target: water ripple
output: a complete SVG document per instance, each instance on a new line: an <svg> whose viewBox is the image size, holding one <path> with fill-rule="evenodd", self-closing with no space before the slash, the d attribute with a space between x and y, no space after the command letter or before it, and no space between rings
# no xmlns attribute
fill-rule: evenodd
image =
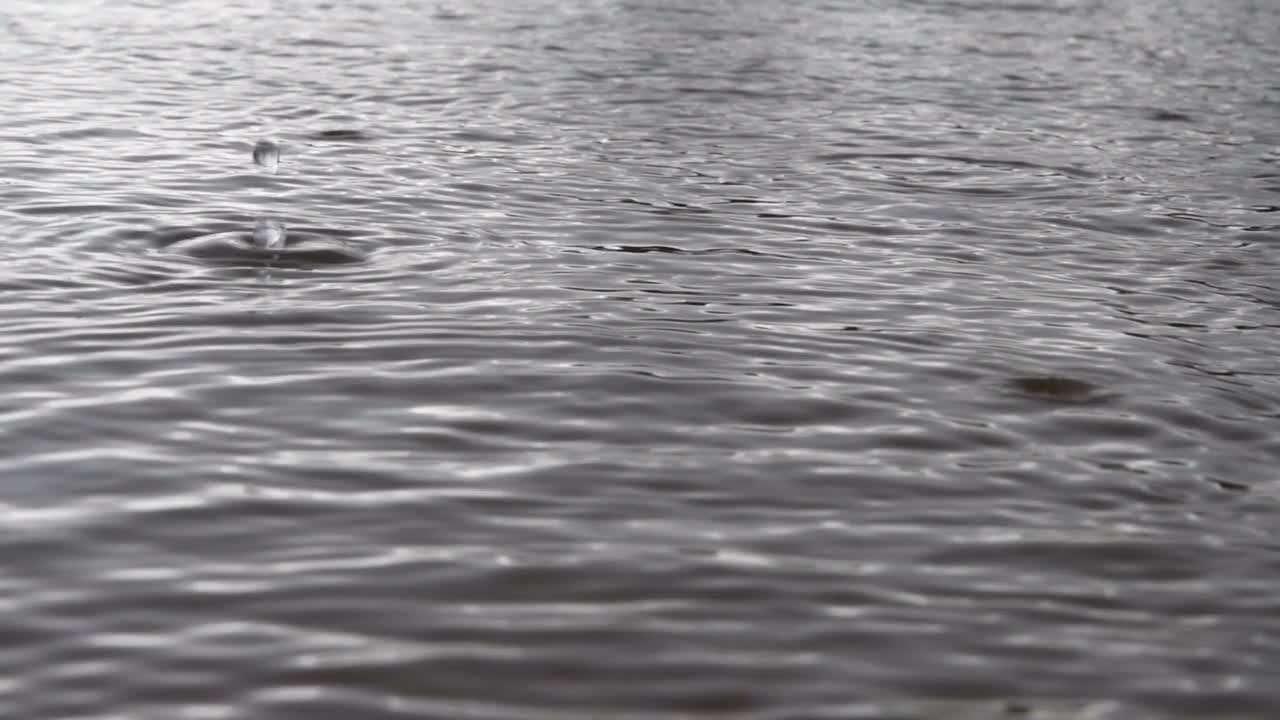
<svg viewBox="0 0 1280 720"><path fill-rule="evenodd" d="M421 8L409 3L15 2L0 12L0 204L6 341L0 355L0 551L0 716L28 718L453 717L488 718L1262 718L1280 703L1268 672L1280 659L1276 557L1277 284L1274 8L1259 4L1009 2L596 3L566 0ZM251 232L265 218L288 228L285 248L254 248ZM280 152L277 165L253 149L266 139Z"/></svg>

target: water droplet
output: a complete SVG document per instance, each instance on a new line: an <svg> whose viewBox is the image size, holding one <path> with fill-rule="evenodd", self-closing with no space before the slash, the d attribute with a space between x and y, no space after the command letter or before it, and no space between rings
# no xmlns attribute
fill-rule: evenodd
<svg viewBox="0 0 1280 720"><path fill-rule="evenodd" d="M286 236L286 230L284 225L276 220L264 218L258 220L255 226L253 234L253 242L256 247L264 249L274 249L284 247Z"/></svg>
<svg viewBox="0 0 1280 720"><path fill-rule="evenodd" d="M274 142L266 140L262 140L257 142L254 146L253 151L253 159L254 163L267 169L272 173L276 173L278 168L280 153L279 145Z"/></svg>

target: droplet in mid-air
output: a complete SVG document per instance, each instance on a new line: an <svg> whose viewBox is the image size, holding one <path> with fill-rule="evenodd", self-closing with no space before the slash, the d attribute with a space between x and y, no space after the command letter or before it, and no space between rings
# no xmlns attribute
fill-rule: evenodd
<svg viewBox="0 0 1280 720"><path fill-rule="evenodd" d="M272 173L276 173L278 168L280 155L280 149L277 143L267 140L261 140L254 145L253 152L253 159L254 163L267 169Z"/></svg>
<svg viewBox="0 0 1280 720"><path fill-rule="evenodd" d="M253 242L256 247L264 249L276 249L284 247L286 236L286 230L283 224L275 220L265 218L257 220L253 234Z"/></svg>

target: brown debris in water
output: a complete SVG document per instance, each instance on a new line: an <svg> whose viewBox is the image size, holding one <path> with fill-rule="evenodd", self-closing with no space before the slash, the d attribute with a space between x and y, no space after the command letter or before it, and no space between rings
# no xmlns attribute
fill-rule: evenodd
<svg viewBox="0 0 1280 720"><path fill-rule="evenodd" d="M1082 380L1061 376L1035 376L1012 378L1008 384L1016 391L1022 394L1052 401L1072 403L1078 403L1095 401L1100 398L1101 388L1095 384Z"/></svg>

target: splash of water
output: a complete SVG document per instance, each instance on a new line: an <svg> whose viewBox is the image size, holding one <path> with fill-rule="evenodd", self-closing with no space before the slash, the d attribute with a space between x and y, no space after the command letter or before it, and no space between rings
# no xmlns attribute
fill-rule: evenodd
<svg viewBox="0 0 1280 720"><path fill-rule="evenodd" d="M257 247L263 249L278 249L284 247L287 233L285 226L276 220L265 218L257 220L253 234L253 244Z"/></svg>
<svg viewBox="0 0 1280 720"><path fill-rule="evenodd" d="M253 159L254 163L265 168L273 174L277 172L279 164L280 154L280 148L278 144L272 141L266 140L261 140L254 144L253 153Z"/></svg>

